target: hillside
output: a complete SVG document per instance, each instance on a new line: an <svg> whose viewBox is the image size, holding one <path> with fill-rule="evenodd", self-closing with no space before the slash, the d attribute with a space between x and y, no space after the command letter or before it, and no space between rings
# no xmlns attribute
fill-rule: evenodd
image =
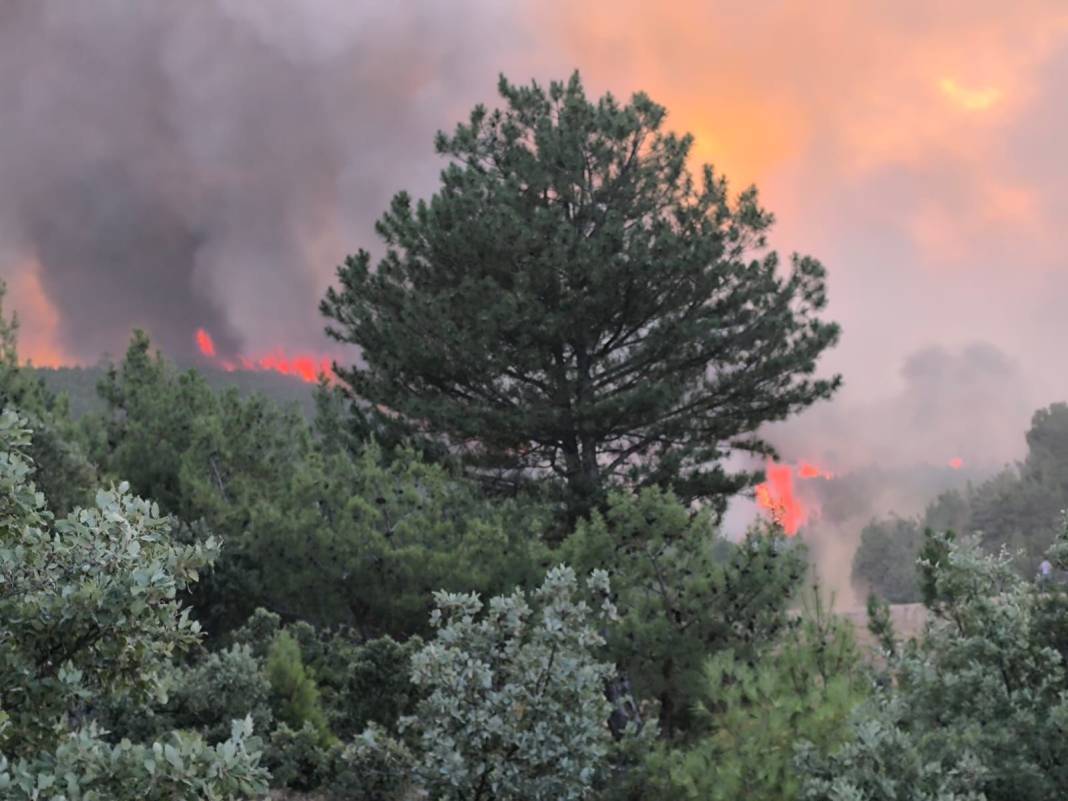
<svg viewBox="0 0 1068 801"><path fill-rule="evenodd" d="M218 370L196 368L210 386L217 390L235 387L241 395L261 394L284 406L295 403L309 420L314 416L314 384L304 382L298 378L271 372L253 372L249 371L229 372ZM88 412L103 410L103 403L96 393L97 382L105 375L106 367L102 366L85 367L29 368L34 373L42 377L49 388L59 393L65 393L69 398L72 416L79 418Z"/></svg>

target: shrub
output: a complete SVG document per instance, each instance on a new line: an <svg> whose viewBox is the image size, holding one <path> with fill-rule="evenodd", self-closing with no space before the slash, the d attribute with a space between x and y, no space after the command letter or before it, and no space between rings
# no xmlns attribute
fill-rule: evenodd
<svg viewBox="0 0 1068 801"><path fill-rule="evenodd" d="M316 733L320 746L329 744L331 736L320 700L318 688L313 677L306 670L298 643L287 630L282 630L275 637L267 654L265 670L270 686L276 717L291 728L302 731L308 726Z"/></svg>
<svg viewBox="0 0 1068 801"><path fill-rule="evenodd" d="M605 644L599 628L615 616L605 572L594 571L587 586L596 599L593 607L580 598L575 572L567 567L552 569L533 597L537 612L521 591L483 603L474 594L435 593L436 608L430 619L437 635L412 658L411 680L427 693L413 716L402 721L403 730L410 736L415 754L412 775L415 784L442 801L477 798L489 801L561 801L586 797L603 769L613 740L606 725L610 707L604 696L605 681L615 672L611 665L597 661L595 654Z"/></svg>
<svg viewBox="0 0 1068 801"><path fill-rule="evenodd" d="M23 421L10 409L0 416L0 700L0 784L7 798L37 798L51 789L54 797L172 800L247 797L265 788L265 772L260 768L250 719L234 724L230 738L211 749L197 736L176 735L151 745L109 744L95 721L98 711L120 696L132 704L147 704L159 696L174 655L197 641L198 628L176 599L214 559L218 545L211 541L180 546L171 540L172 522L160 516L154 504L127 495L125 486L97 493L95 510L78 509L57 521L30 480L32 467L24 452L31 439Z"/></svg>

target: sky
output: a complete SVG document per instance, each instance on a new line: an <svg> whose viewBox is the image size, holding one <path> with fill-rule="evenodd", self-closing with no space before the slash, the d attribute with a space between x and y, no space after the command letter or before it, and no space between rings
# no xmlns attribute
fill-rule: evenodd
<svg viewBox="0 0 1068 801"><path fill-rule="evenodd" d="M208 330L221 354L258 358L277 349L345 358L325 337L316 306L345 254L376 246L372 223L400 188L422 197L433 193L442 163L432 152L433 133L461 121L477 101L493 105L499 72L515 81L563 79L578 68L590 94L647 92L669 110L668 127L696 135L695 157L725 173L736 190L755 182L777 220L770 245L817 256L829 269L829 317L842 325L843 337L821 366L846 378L839 397L771 430L786 460L810 459L839 472L869 463L998 465L1023 456L1023 432L1033 409L1068 396L1063 344L1068 338L1068 160L1063 153L1068 124L1068 5L1057 2L964 0L676 2L658 8L631 0L572 2L273 0L225 0L158 3L9 0L0 7L0 182L0 271L22 323L21 353L39 364L94 363L103 353L120 354L133 326L142 326L174 358L195 358L196 329Z"/></svg>

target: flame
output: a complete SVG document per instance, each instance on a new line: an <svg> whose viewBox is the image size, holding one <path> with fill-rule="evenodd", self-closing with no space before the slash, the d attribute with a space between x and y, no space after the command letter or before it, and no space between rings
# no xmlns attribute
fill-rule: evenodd
<svg viewBox="0 0 1068 801"><path fill-rule="evenodd" d="M60 314L50 300L41 282L41 265L34 257L10 265L4 263L0 276L10 274L7 284L8 295L0 305L0 313L7 317L13 312L18 315L20 327L18 334L18 356L20 364L31 363L38 367L55 367L77 364L78 360L63 347L60 334Z"/></svg>
<svg viewBox="0 0 1068 801"><path fill-rule="evenodd" d="M793 475L792 468L788 465L777 465L769 460L766 470L767 481L756 487L756 501L759 506L769 512L773 520L780 525L788 535L793 536L807 519L807 511L794 492Z"/></svg>
<svg viewBox="0 0 1068 801"><path fill-rule="evenodd" d="M306 382L311 383L318 381L320 375L332 376L332 360L327 357L315 357L307 355L288 356L283 348L276 348L268 354L255 358L238 355L235 360L218 357L214 341L208 332L202 328L198 328L195 335L196 344L200 353L226 372L245 371L267 371L297 377Z"/></svg>
<svg viewBox="0 0 1068 801"><path fill-rule="evenodd" d="M949 467L955 470L960 470L964 465L964 460L960 457L952 457L948 462Z"/></svg>
<svg viewBox="0 0 1068 801"><path fill-rule="evenodd" d="M297 356L289 359L281 348L253 362L251 369L257 369L278 372L285 375L295 375L307 382L315 382L320 373L331 375L331 360L325 357L318 360L310 356ZM243 366L248 365L248 360L242 359Z"/></svg>
<svg viewBox="0 0 1068 801"><path fill-rule="evenodd" d="M198 348L203 355L213 359L216 355L215 345L210 335L202 328L198 328L196 332L196 341Z"/></svg>
<svg viewBox="0 0 1068 801"><path fill-rule="evenodd" d="M755 488L755 499L758 506L768 512L771 518L782 527L787 535L792 536L808 521L811 511L795 492L794 484L795 470L797 478L807 480L819 478L826 480L834 478L834 473L823 469L809 462L802 461L796 467L786 464L778 464L769 460L766 466L766 481Z"/></svg>

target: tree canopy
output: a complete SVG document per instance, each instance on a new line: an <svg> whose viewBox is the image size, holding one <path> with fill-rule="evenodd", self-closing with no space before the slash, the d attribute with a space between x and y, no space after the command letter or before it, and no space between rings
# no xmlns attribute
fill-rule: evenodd
<svg viewBox="0 0 1068 801"><path fill-rule="evenodd" d="M732 196L725 179L706 165L697 180L688 168L693 138L663 131L666 110L641 93L624 106L610 95L588 101L577 72L568 82L520 87L502 77L498 87L506 107L491 112L479 104L451 136L439 132L436 151L449 159L436 194L417 203L400 191L376 226L388 250L375 268L366 249L347 259L321 305L331 336L360 347L363 360L338 371L356 396L456 450L487 483L513 491L534 479L552 479L572 521L599 504L612 483L670 486L683 500L703 498L718 508L754 476L727 474L721 461L732 449L771 450L753 434L762 423L783 418L835 392L840 378L814 378L818 356L838 339L839 328L817 316L825 305L825 269L813 258L794 255L786 272L765 241L774 218L759 205L755 187Z"/></svg>

